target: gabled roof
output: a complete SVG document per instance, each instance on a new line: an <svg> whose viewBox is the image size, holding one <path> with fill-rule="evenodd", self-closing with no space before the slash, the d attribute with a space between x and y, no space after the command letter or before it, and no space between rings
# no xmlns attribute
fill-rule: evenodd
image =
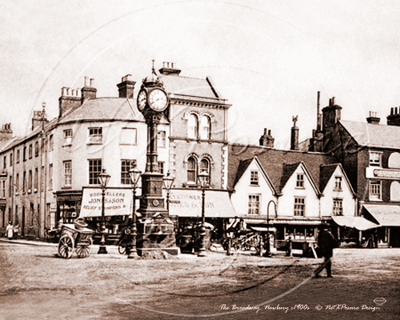
<svg viewBox="0 0 400 320"><path fill-rule="evenodd" d="M360 122L339 120L339 123L344 127L357 143L361 146L377 147L400 148L400 126L373 124Z"/></svg>
<svg viewBox="0 0 400 320"><path fill-rule="evenodd" d="M267 181L270 186L271 187L274 194L277 194L277 189L276 189L268 175L264 169L261 163L257 157L253 157L253 158L242 160L240 160L239 166L234 184L233 186L235 186L253 161L255 161L258 165L262 172L262 174Z"/></svg>
<svg viewBox="0 0 400 320"><path fill-rule="evenodd" d="M343 175L344 179L345 179L350 190L354 197L356 195L352 186L344 170L342 165L339 163L334 163L336 164L321 165L320 168L320 189L322 194L325 189L327 184L328 183L337 167L339 167Z"/></svg>
<svg viewBox="0 0 400 320"><path fill-rule="evenodd" d="M136 102L134 99L120 98L98 98L86 100L79 108L75 109L60 120L59 123L72 122L86 120L94 120L98 121L105 120L109 121L111 118L113 121L120 120L128 120L145 121L144 117L138 110L136 106Z"/></svg>
<svg viewBox="0 0 400 320"><path fill-rule="evenodd" d="M286 185L289 179L293 176L294 172L298 169L299 166L301 166L305 174L310 181L310 182L316 193L318 195L321 193L318 187L313 179L304 163L302 161L297 163L289 164L283 164L283 168L282 173L280 186L279 189L281 193L283 189Z"/></svg>
<svg viewBox="0 0 400 320"><path fill-rule="evenodd" d="M331 154L312 152L302 152L290 150L281 150L258 146L235 144L230 144L228 147L229 156L228 157L228 188L233 189L239 167L240 161L258 156L257 157L276 190L281 186L281 182L283 171L284 164L293 164L303 162L316 186L320 186L320 165L337 163L337 159Z"/></svg>

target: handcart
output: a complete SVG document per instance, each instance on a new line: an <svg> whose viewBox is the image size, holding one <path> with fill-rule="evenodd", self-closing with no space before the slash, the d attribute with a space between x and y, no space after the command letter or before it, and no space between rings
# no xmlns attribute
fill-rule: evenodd
<svg viewBox="0 0 400 320"><path fill-rule="evenodd" d="M79 258L87 258L90 254L91 247L93 244L92 236L94 232L93 230L87 228L84 224L75 222L75 224L62 224L61 234L58 247L58 253L60 257L67 259L71 258L71 257L75 248L77 254Z"/></svg>

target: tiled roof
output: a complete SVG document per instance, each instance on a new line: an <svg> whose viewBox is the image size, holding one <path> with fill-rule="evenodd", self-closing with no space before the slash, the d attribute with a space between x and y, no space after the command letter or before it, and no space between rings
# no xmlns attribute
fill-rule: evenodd
<svg viewBox="0 0 400 320"><path fill-rule="evenodd" d="M320 186L320 165L327 164L332 164L337 162L336 158L333 155L321 153L301 152L289 150L281 150L273 149L257 146L248 146L237 144L229 144L228 169L228 188L233 188L239 170L240 160L248 159L257 156L265 171L271 180L274 186L277 190L281 186L282 176L288 174L288 170L284 174L284 164L295 164L301 162L303 162L308 172L316 185L316 186Z"/></svg>
<svg viewBox="0 0 400 320"><path fill-rule="evenodd" d="M372 124L360 122L340 120L340 124L344 127L360 146L381 147L400 148L400 128L399 126Z"/></svg>
<svg viewBox="0 0 400 320"><path fill-rule="evenodd" d="M321 192L323 192L326 186L332 175L336 169L338 165L339 164L333 164L329 165L321 165L320 168L320 182L319 187Z"/></svg>
<svg viewBox="0 0 400 320"><path fill-rule="evenodd" d="M169 93L179 94L207 98L218 98L209 82L205 79L201 79L188 77L177 76L171 75L163 75L159 77L164 84L165 90Z"/></svg>
<svg viewBox="0 0 400 320"><path fill-rule="evenodd" d="M300 164L302 162L296 162L298 163L288 164L284 163L283 165L281 179L279 189L281 192L282 190L291 176L292 176L295 171Z"/></svg>
<svg viewBox="0 0 400 320"><path fill-rule="evenodd" d="M78 108L74 110L60 120L59 123L63 123L72 121L91 120L91 119L96 120L131 120L144 121L144 116L136 109L136 103L134 99L118 98L97 98L87 100Z"/></svg>
<svg viewBox="0 0 400 320"><path fill-rule="evenodd" d="M239 181L243 174L247 169L254 158L249 158L251 159L240 160L239 165L236 176L235 180L233 185L237 185L235 184Z"/></svg>

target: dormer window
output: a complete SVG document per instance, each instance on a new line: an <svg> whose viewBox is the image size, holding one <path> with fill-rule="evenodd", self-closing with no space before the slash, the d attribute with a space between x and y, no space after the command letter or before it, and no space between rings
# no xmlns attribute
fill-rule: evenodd
<svg viewBox="0 0 400 320"><path fill-rule="evenodd" d="M250 185L257 185L257 186L259 185L258 172L259 171L253 170L251 171L250 180Z"/></svg>
<svg viewBox="0 0 400 320"><path fill-rule="evenodd" d="M335 185L334 190L338 191L342 191L342 177L338 176L336 177L335 178Z"/></svg>
<svg viewBox="0 0 400 320"><path fill-rule="evenodd" d="M296 187L297 188L304 188L304 174L300 173L301 174L297 174Z"/></svg>
<svg viewBox="0 0 400 320"><path fill-rule="evenodd" d="M382 159L382 153L380 152L370 152L369 155L369 160L370 166L377 166L381 167L382 165L381 161Z"/></svg>

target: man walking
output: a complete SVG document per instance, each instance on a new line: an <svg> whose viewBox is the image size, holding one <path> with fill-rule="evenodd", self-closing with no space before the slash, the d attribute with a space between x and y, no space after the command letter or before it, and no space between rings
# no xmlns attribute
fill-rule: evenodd
<svg viewBox="0 0 400 320"><path fill-rule="evenodd" d="M315 277L319 279L319 273L325 268L327 272L327 277L332 277L331 270L331 259L333 255L333 249L337 247L337 242L336 240L330 231L328 226L323 226L322 229L317 238L318 248L319 246L321 254L324 258L324 261L320 267L315 271Z"/></svg>

